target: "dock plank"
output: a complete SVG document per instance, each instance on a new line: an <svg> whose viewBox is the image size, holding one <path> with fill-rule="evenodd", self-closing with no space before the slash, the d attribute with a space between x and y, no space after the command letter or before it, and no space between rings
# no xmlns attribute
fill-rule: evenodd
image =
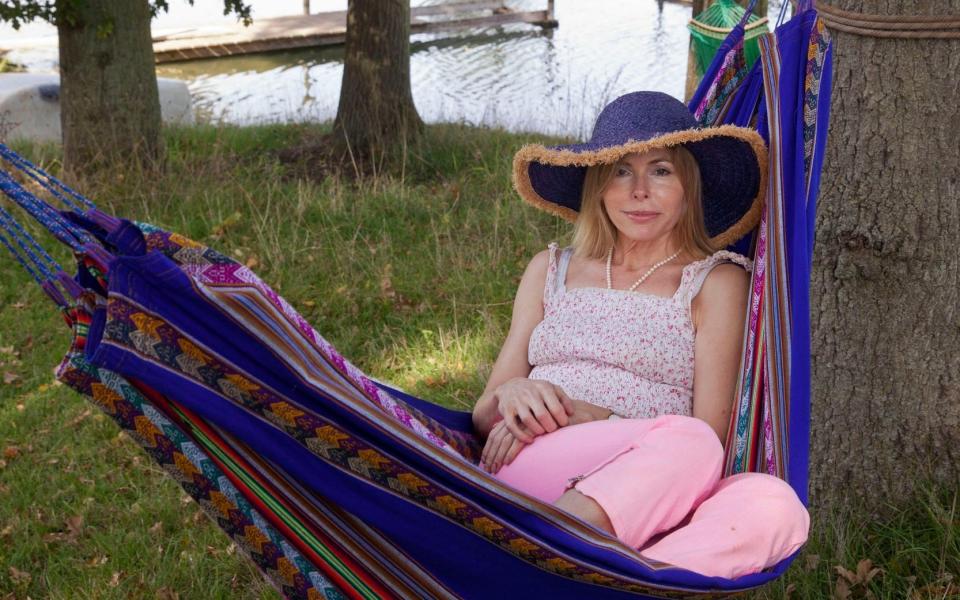
<svg viewBox="0 0 960 600"><path fill-rule="evenodd" d="M344 44L346 32L346 10L260 19L246 27L241 24L188 28L154 37L155 62L163 63L292 49ZM501 0L475 0L451 5L438 5L412 8L411 13L411 34L515 23L526 23L549 27L557 26L549 11L515 12L504 7ZM472 11L494 11L484 16L457 16ZM424 18L436 16L456 17L443 20Z"/></svg>

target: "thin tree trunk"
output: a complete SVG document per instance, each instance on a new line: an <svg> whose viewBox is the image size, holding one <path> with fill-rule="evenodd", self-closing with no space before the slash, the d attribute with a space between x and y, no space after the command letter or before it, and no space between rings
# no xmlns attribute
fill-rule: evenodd
<svg viewBox="0 0 960 600"><path fill-rule="evenodd" d="M960 489L960 163L960 40L879 39L834 31L834 75L832 110L819 211L811 293L813 370L811 493L817 506L883 512L886 504L906 501L918 482L933 482L948 489ZM838 9L888 15L943 15L960 13L960 0L939 1L929 0L833 0Z"/></svg>
<svg viewBox="0 0 960 600"><path fill-rule="evenodd" d="M410 81L409 40L410 10L409 0L350 0L348 6L344 69L339 105L334 130L334 139L341 143L348 143L352 151L366 154L389 148L417 135L423 126L413 102Z"/></svg>
<svg viewBox="0 0 960 600"><path fill-rule="evenodd" d="M65 169L73 171L84 170L106 162L138 160L150 164L159 158L161 150L160 130L161 126L160 108L150 29L151 16L147 0L87 0L77 3L61 0L58 4L58 26L61 81L61 120L63 135Z"/></svg>

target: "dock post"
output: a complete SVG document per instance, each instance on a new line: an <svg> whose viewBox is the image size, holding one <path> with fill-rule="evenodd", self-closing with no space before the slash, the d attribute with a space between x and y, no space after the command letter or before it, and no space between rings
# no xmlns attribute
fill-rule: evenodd
<svg viewBox="0 0 960 600"><path fill-rule="evenodd" d="M555 0L547 0L547 17L549 21L555 21L554 12L555 4Z"/></svg>
<svg viewBox="0 0 960 600"><path fill-rule="evenodd" d="M310 0L303 0L303 14L305 15L309 15L310 13Z"/></svg>
<svg viewBox="0 0 960 600"><path fill-rule="evenodd" d="M696 71L696 59L693 52L692 37L688 45L688 56L687 71L685 87L685 101L689 101L696 90L699 80ZM693 0L692 4L691 19L705 10L709 4L709 0Z"/></svg>

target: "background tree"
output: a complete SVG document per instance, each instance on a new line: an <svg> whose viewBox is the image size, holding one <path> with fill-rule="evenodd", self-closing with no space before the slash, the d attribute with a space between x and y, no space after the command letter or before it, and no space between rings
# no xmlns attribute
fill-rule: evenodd
<svg viewBox="0 0 960 600"><path fill-rule="evenodd" d="M811 461L811 493L816 505L882 511L887 504L910 499L916 481L930 480L948 490L960 489L960 221L960 78L960 39L893 39L861 36L834 30L834 75L832 109L818 218L812 282L813 388ZM887 15L960 15L960 0L832 0L837 9Z"/></svg>
<svg viewBox="0 0 960 600"><path fill-rule="evenodd" d="M413 103L410 81L410 0L349 0L348 7L343 78L337 114L334 125L333 140L344 149L365 156L371 156L416 137L422 129L423 124Z"/></svg>
<svg viewBox="0 0 960 600"><path fill-rule="evenodd" d="M162 156L160 108L150 28L150 20L157 12L168 8L166 0L39 0L26 0L0 6L0 19L12 22L14 26L35 19L46 20L57 26L61 76L60 105L65 170L76 172L89 169L99 164L135 160L151 164ZM225 13L234 12L249 22L251 9L240 0L224 0Z"/></svg>
<svg viewBox="0 0 960 600"><path fill-rule="evenodd" d="M116 162L125 158L135 158L148 165L161 157L161 115L150 27L151 11L147 0L86 0L65 10L58 22L62 140L65 166L71 170L88 168L103 161Z"/></svg>

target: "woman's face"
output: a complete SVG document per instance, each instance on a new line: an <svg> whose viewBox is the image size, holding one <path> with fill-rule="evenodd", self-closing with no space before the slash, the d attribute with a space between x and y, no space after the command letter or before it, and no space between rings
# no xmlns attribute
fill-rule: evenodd
<svg viewBox="0 0 960 600"><path fill-rule="evenodd" d="M635 241L650 242L669 239L684 212L684 190L668 151L659 149L641 154L630 154L623 157L615 167L613 178L602 194L602 203L611 221L618 230L618 235Z"/></svg>

